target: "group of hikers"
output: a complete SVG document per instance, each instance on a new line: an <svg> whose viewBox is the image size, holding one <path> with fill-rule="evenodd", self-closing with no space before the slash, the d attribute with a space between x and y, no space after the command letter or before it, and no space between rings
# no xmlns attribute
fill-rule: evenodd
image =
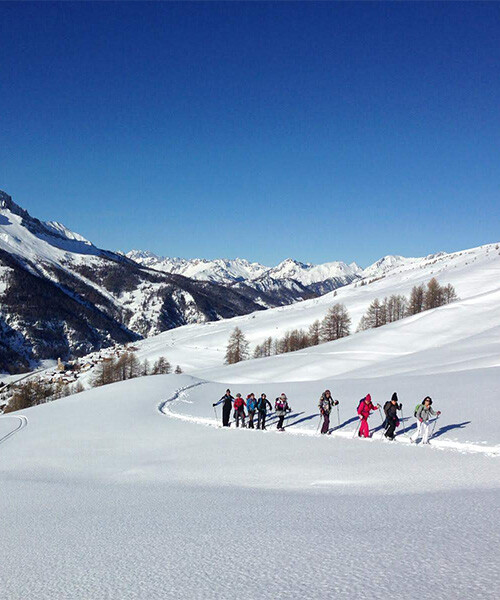
<svg viewBox="0 0 500 600"><path fill-rule="evenodd" d="M257 400L254 393L248 394L245 401L239 392L234 398L228 388L225 393L219 401L213 404L214 409L222 403L222 427L230 427L232 410L236 427L246 427L254 430L254 421L257 416L257 429L266 430L266 416L273 411L273 407L264 392ZM433 417L439 417L442 412L432 409L432 399L427 395L422 402L415 407L414 416L417 420L417 429L415 435L411 437L409 441L416 442L421 436L423 444L428 444L431 436L430 425ZM385 438L391 441L395 439L396 429L401 423L397 412L402 410L396 391L383 407L384 419L381 415ZM382 411L381 405L372 403L371 395L367 394L358 404L357 412L359 419L359 424L355 432L360 437L370 438L370 431L368 421L370 414L376 411ZM325 435L331 433L330 424L330 416L334 407L337 407L337 414L340 428L339 401L333 399L330 390L326 390L321 396L318 405L321 422L321 434ZM277 425L277 431L284 431L284 421L286 414L291 411L286 394L283 393L275 399L274 409L275 414L278 418Z"/></svg>

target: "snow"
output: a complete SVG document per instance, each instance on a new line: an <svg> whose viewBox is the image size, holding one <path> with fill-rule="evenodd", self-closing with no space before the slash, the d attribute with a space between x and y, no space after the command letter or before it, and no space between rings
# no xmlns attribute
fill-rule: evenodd
<svg viewBox="0 0 500 600"><path fill-rule="evenodd" d="M301 376L289 356L282 355L271 359L276 368L274 376L286 379L320 378L332 373L339 374L347 370L364 367L368 363L381 362L385 355L380 346L379 336L393 340L387 358L403 353L399 360L404 369L404 354L411 354L409 369L416 369L416 353L421 352L424 357L423 369L432 367L433 340L444 344L449 336L450 350L442 353L441 363L447 362L450 369L457 343L465 353L456 360L470 360L465 342L478 345L474 340L481 332L486 338L491 337L491 344L480 342L481 347L476 362L478 366L495 364L494 355L498 350L495 327L500 325L499 314L497 309L500 289L500 255L495 243L457 253L428 257L400 264L377 281L363 286L353 283L321 297L287 306L258 312L228 320L180 327L140 342L138 356L142 359L155 360L164 354L172 364L180 364L185 372L194 373L201 369L219 369L222 377L226 376L222 367L228 338L235 326L240 327L249 341L252 349L270 336L274 338L284 335L287 330L309 327L316 319L323 319L329 307L338 302L345 304L351 317L354 331L371 301L395 294L409 295L413 286L427 283L431 277L436 277L440 283L454 285L460 300L448 306L399 321L380 330L356 334L332 346L328 344L302 351L303 356L309 356L300 362L305 373ZM241 368L256 371L261 367L259 361L251 361ZM488 319L481 317L483 309ZM218 376L215 372L207 375ZM314 374L308 372L313 367Z"/></svg>
<svg viewBox="0 0 500 600"><path fill-rule="evenodd" d="M180 364L189 374L145 377L91 390L41 406L0 417L0 450L2 593L8 600L105 598L121 600L134 599L267 600L335 597L344 600L403 598L407 600L496 599L500 575L498 558L500 483L500 405L497 400L500 375L500 259L497 246L491 245L452 254L440 254L418 259L385 259L371 274L377 281L363 286L352 284L320 298L225 321L186 326L140 342L138 355L151 361L164 354L173 365ZM395 293L409 294L412 287L433 277L456 286L459 302L301 352L223 366L223 358L229 333L239 325L253 345L292 328L307 327L335 302L345 302L355 326L371 301ZM285 391L292 408L284 434L275 431L276 419L270 415L267 432L219 428L222 407L211 407L229 385L233 393L266 392L270 400ZM403 405L402 425L393 443L382 440L381 414L371 415L372 439L356 438L356 404L367 392L382 405L396 390ZM409 435L415 431L413 408L426 395L432 396L435 409L442 411L429 447L409 443ZM326 387L339 399L339 420L334 409L331 436L318 436L317 400ZM59 250L35 236L19 239L19 250L60 260ZM8 234L9 252L14 250L16 236L23 234L16 214L0 224Z"/></svg>
<svg viewBox="0 0 500 600"><path fill-rule="evenodd" d="M485 453L435 447L423 448L397 441L392 444L373 439L367 441L332 435L326 438L304 433L306 421L284 433L221 429L215 426L211 401L221 395L225 386L202 382L192 377L171 375L143 378L101 388L22 412L28 423L1 444L0 476L3 492L1 528L4 594L10 599L43 598L162 598L229 599L322 598L331 594L343 598L496 598L498 524L493 518L499 507L500 460ZM296 420L316 413L317 394L326 384L317 382L288 389ZM0 418L0 436L22 425L14 415ZM449 425L464 416L443 400L441 407ZM343 399L342 420L350 420L355 398ZM476 414L483 422L490 409L476 403ZM282 390L283 385L266 384L270 398ZM445 432L438 440L463 433L459 430ZM186 416L187 420L172 417L169 412ZM392 382L386 382L386 391L392 392Z"/></svg>
<svg viewBox="0 0 500 600"><path fill-rule="evenodd" d="M228 283L257 278L265 273L269 268L255 262L251 263L244 259L216 259L212 260L202 259L194 259L190 260L179 258L170 258L158 256L148 251L132 250L126 254L127 257L145 266L170 273L182 275L193 279L211 281L218 283Z"/></svg>
<svg viewBox="0 0 500 600"><path fill-rule="evenodd" d="M238 600L334 597L347 600L398 598L426 600L461 598L496 599L500 573L496 553L500 531L497 516L500 497L500 411L497 394L500 377L499 259L495 248L484 247L415 265L401 265L373 284L342 289L336 295L223 322L189 326L141 342L140 355L151 359L163 352L174 363L181 356L192 365L192 374L145 377L96 389L0 418L0 484L3 490L1 530L4 592L9 599L178 598ZM221 358L227 334L238 322L253 339L309 321L342 297L351 312L359 316L374 296L407 291L433 274L457 286L458 302L340 340L295 353L223 366ZM276 417L269 415L267 432L220 428L221 407L211 407L229 385L233 393L266 393L271 401L285 391L292 407L284 434L276 431ZM404 406L395 442L383 441L380 413L370 416L371 440L356 438L356 403L368 393L382 405L395 390ZM426 395L432 396L435 409L442 411L429 446L409 443L415 431L414 407ZM330 436L318 436L317 398L328 387L339 401L339 414L333 409Z"/></svg>

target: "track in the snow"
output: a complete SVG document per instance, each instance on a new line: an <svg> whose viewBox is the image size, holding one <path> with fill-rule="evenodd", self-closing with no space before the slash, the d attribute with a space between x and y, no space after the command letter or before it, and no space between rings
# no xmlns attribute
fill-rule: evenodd
<svg viewBox="0 0 500 600"><path fill-rule="evenodd" d="M181 399L189 390L209 382L197 382L197 383L185 386L177 390L172 397L161 402L158 409L161 413L172 418L211 427L220 427L213 417L196 417L189 415L177 413L173 411L170 405ZM466 443L447 440L434 440L427 447L428 449L451 450L466 453L480 453L494 457L500 457L500 446L489 446L466 442ZM337 431L333 430L329 436L319 436L314 430L287 426L286 431L290 434L300 436L308 436L321 437L322 439L335 438L349 439L354 442L360 441L353 438L353 431ZM396 442L390 442L382 439L377 433L368 440L362 440L362 442L374 443L377 442L397 445L402 444L413 447L419 447L419 444L411 444L410 439L403 435L398 435ZM270 428L268 432L274 432Z"/></svg>
<svg viewBox="0 0 500 600"><path fill-rule="evenodd" d="M28 425L28 420L26 416L20 415L21 416L15 415L7 415L1 417L1 420L6 419L16 419L19 421L17 426L9 432L0 438L0 445L6 441Z"/></svg>

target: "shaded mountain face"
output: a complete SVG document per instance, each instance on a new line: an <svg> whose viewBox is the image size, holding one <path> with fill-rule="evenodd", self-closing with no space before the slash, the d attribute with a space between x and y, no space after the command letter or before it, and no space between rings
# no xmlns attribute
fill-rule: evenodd
<svg viewBox="0 0 500 600"><path fill-rule="evenodd" d="M122 254L100 249L81 236L54 222L45 223L33 217L4 192L0 192L0 371L15 372L30 368L40 360L82 355L116 343L126 343L186 324L227 318L259 310L262 306L240 292L210 281L196 281L180 275L157 271L142 266Z"/></svg>

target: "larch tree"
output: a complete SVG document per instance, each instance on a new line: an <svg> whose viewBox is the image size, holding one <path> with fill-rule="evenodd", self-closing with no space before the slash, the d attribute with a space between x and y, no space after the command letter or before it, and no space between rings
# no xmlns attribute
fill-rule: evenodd
<svg viewBox="0 0 500 600"><path fill-rule="evenodd" d="M249 359L249 344L241 329L236 327L231 334L226 349L225 364L233 364Z"/></svg>
<svg viewBox="0 0 500 600"><path fill-rule="evenodd" d="M320 335L321 342L326 342L336 340L348 336L350 332L351 319L344 305L339 303L331 306L321 324Z"/></svg>

